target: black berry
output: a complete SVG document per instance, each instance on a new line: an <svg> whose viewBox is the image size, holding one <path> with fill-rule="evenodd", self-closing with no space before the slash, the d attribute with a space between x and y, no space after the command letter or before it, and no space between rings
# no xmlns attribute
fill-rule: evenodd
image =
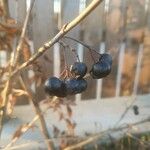
<svg viewBox="0 0 150 150"><path fill-rule="evenodd" d="M99 79L107 76L111 71L111 65L109 63L102 61L103 62L98 62L94 64L93 64L92 68L90 72L91 76L95 79Z"/></svg>
<svg viewBox="0 0 150 150"><path fill-rule="evenodd" d="M111 66L112 64L112 58L110 54L104 53L105 54L101 54L101 56L99 60L99 62L103 62L102 61L109 63Z"/></svg>
<svg viewBox="0 0 150 150"><path fill-rule="evenodd" d="M87 81L86 80L82 78L83 79L77 79L79 83L79 87L77 92L80 93L86 90L87 88Z"/></svg>
<svg viewBox="0 0 150 150"><path fill-rule="evenodd" d="M66 96L66 88L64 82L59 79L55 77L53 77L49 78L47 81L46 79L45 86L45 92L51 96L64 97Z"/></svg>
<svg viewBox="0 0 150 150"><path fill-rule="evenodd" d="M84 77L87 72L87 67L85 63L81 62L75 62L72 66L70 70L71 72L75 74L75 75L80 77L80 78Z"/></svg>
<svg viewBox="0 0 150 150"><path fill-rule="evenodd" d="M73 78L72 79L68 79L65 81L67 93L69 95L73 95L79 93L80 93L86 90L87 86L87 81L83 79L79 79Z"/></svg>

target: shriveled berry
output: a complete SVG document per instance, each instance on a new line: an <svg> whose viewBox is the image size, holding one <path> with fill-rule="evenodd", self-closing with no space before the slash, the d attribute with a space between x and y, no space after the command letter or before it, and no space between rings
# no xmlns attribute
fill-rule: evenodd
<svg viewBox="0 0 150 150"><path fill-rule="evenodd" d="M103 62L101 61L108 62L111 66L112 64L112 58L110 54L106 53L102 54L101 55L101 56L99 60L99 62Z"/></svg>
<svg viewBox="0 0 150 150"><path fill-rule="evenodd" d="M70 70L71 72L75 74L75 75L80 77L80 78L84 77L87 72L87 67L85 63L81 62L75 62L72 66Z"/></svg>
<svg viewBox="0 0 150 150"><path fill-rule="evenodd" d="M66 96L66 88L64 82L59 79L55 77L50 77L52 78L47 79L45 83L45 92L51 96L64 97Z"/></svg>
<svg viewBox="0 0 150 150"><path fill-rule="evenodd" d="M103 62L98 62L93 65L91 71L90 72L91 76L95 79L99 79L107 76L111 71L111 65L109 63L102 61Z"/></svg>

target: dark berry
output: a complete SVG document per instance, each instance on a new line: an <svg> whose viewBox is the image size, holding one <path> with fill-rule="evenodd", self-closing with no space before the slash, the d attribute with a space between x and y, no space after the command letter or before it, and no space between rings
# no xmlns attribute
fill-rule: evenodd
<svg viewBox="0 0 150 150"><path fill-rule="evenodd" d="M64 97L66 96L66 88L64 82L59 79L55 77L53 77L49 78L47 81L46 79L45 86L45 92L51 96Z"/></svg>
<svg viewBox="0 0 150 150"><path fill-rule="evenodd" d="M101 56L99 60L99 62L103 62L101 61L108 62L111 66L112 64L112 58L110 54L104 53L105 54L101 54Z"/></svg>
<svg viewBox="0 0 150 150"><path fill-rule="evenodd" d="M111 71L111 65L109 63L102 61L103 62L98 62L93 65L91 71L90 72L91 76L95 79L99 79L107 76Z"/></svg>
<svg viewBox="0 0 150 150"><path fill-rule="evenodd" d="M82 79L81 79L71 78L73 79L68 79L65 81L67 93L69 95L73 95L79 93L80 93L86 90L87 86L87 84L86 80Z"/></svg>
<svg viewBox="0 0 150 150"><path fill-rule="evenodd" d="M87 86L87 81L86 80L82 78L83 79L77 79L79 83L79 87L77 92L80 93L86 90Z"/></svg>
<svg viewBox="0 0 150 150"><path fill-rule="evenodd" d="M75 90L76 91L78 87L78 83L76 79L74 77L73 79L69 79L65 80L66 90L67 94L70 95L71 95L75 94Z"/></svg>
<svg viewBox="0 0 150 150"><path fill-rule="evenodd" d="M75 74L75 75L80 77L80 78L84 77L87 72L87 67L85 63L81 62L75 62L72 66L70 70L71 72Z"/></svg>

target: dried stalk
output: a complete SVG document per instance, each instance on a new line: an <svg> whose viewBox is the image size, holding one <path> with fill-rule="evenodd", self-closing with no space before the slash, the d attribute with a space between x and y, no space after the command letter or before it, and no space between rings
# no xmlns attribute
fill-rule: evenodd
<svg viewBox="0 0 150 150"><path fill-rule="evenodd" d="M25 35L27 28L28 23L31 12L32 9L35 2L35 0L33 0L31 3L27 13L26 16L23 26L20 38L19 43L17 46L16 51L15 57L16 55L14 62L13 63L13 67L15 67L18 62L20 52L22 48L24 41Z"/></svg>
<svg viewBox="0 0 150 150"><path fill-rule="evenodd" d="M3 150L9 150L9 149L19 138L26 132L30 129L39 118L41 116L37 115L27 124L27 126L23 131L20 136L20 137L19 137L14 138ZM47 112L47 111L49 108L48 106L43 112L40 113L43 115ZM52 100L53 103L57 98L58 97L54 97ZM50 141L52 140L47 140Z"/></svg>
<svg viewBox="0 0 150 150"><path fill-rule="evenodd" d="M8 94L10 93L11 85L12 77L11 79L13 69L16 64L20 50L21 50L23 43L25 34L27 27L28 22L30 14L31 14L31 10L33 6L35 0L31 3L31 4L26 16L23 27L21 35L20 40L17 47L17 57L15 58L16 55L15 54L16 51L14 50L11 56L10 60L9 73L9 77L7 82L6 83L4 90L2 92L2 96L3 100L2 109L0 111L0 137L1 135L1 130L2 132L4 118L6 117L6 111L8 100Z"/></svg>
<svg viewBox="0 0 150 150"><path fill-rule="evenodd" d="M91 137L81 142L74 145L72 145L64 149L65 150L70 150L79 149L86 145L96 141L97 140L103 137L104 136L109 134L113 132L122 131L122 130L132 128L132 127L143 123L150 122L150 117L147 118L141 121L131 124L129 124L123 127L121 127L109 129L105 131L101 132L97 135Z"/></svg>
<svg viewBox="0 0 150 150"><path fill-rule="evenodd" d="M27 126L21 134L21 135L26 132L29 130L27 129L30 129L39 118L39 115L36 115L32 120ZM12 140L11 141L3 150L9 150L9 149L19 138L20 137L16 137Z"/></svg>
<svg viewBox="0 0 150 150"><path fill-rule="evenodd" d="M9 13L8 4L8 0L2 0L0 1L1 3L3 8L4 18L3 18L5 22L6 22L9 17Z"/></svg>
<svg viewBox="0 0 150 150"><path fill-rule="evenodd" d="M19 77L20 81L20 82L23 88L28 94L29 99L32 104L34 109L36 113L39 117L38 117L40 121L41 127L41 131L45 139L45 141L48 147L48 150L50 150L54 149L54 146L52 141L49 141L47 140L51 138L47 129L45 120L40 108L38 103L33 97L32 93L30 92L31 90L24 82L21 76Z"/></svg>
<svg viewBox="0 0 150 150"><path fill-rule="evenodd" d="M150 143L149 142L145 142L141 140L129 132L127 132L126 135L131 138L135 140L139 143L145 148L148 148L150 145Z"/></svg>
<svg viewBox="0 0 150 150"><path fill-rule="evenodd" d="M15 75L19 72L26 67L31 64L38 58L48 49L51 47L57 42L67 33L73 28L77 25L88 15L104 0L93 0L85 10L78 16L72 21L69 23L63 26L59 33L56 36L46 43L41 47L37 50L38 52L34 54L31 58L16 69L12 74L13 77Z"/></svg>

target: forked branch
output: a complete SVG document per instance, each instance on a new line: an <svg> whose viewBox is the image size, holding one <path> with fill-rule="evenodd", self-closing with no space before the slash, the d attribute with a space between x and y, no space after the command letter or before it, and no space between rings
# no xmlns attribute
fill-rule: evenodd
<svg viewBox="0 0 150 150"><path fill-rule="evenodd" d="M104 0L93 0L85 10L78 16L72 21L69 23L63 26L59 33L56 36L46 43L41 47L39 48L37 53L34 54L31 58L16 69L12 74L12 76L17 75L15 74L19 72L26 67L31 64L38 58L48 49L51 47L57 42L67 33L73 28L77 25L88 15Z"/></svg>

